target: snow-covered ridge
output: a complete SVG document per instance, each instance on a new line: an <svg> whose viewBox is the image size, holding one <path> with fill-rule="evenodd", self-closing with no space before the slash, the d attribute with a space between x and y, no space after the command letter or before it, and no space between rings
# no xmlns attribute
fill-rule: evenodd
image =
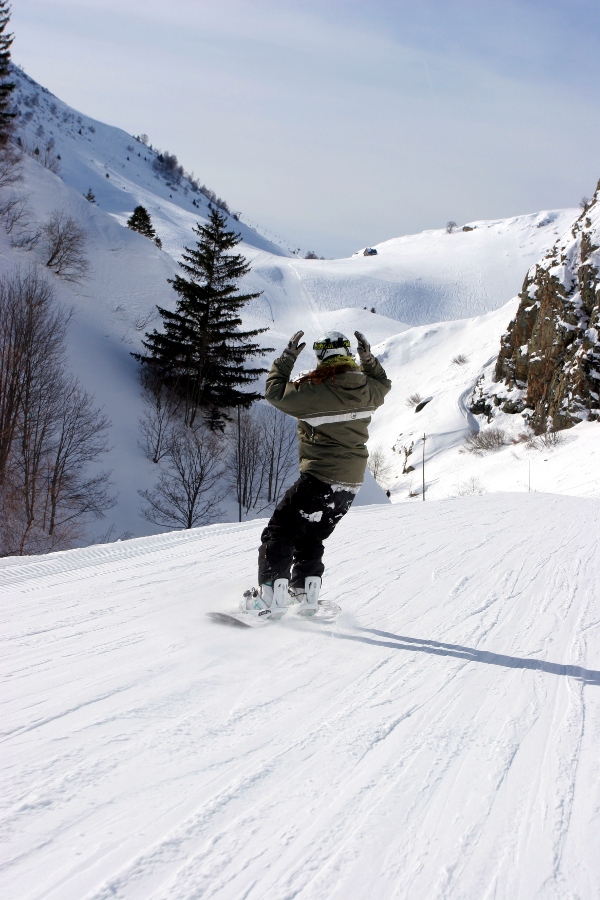
<svg viewBox="0 0 600 900"><path fill-rule="evenodd" d="M276 297L278 285L280 291L302 293L317 309L329 311L346 307L374 307L377 313L413 326L474 316L496 309L512 298L520 289L527 270L546 252L577 217L579 211L572 209L525 215L503 220L473 222L468 226L470 230L457 230L451 234L438 230L395 238L377 245L378 255L365 257L361 254L348 259L332 260L266 260L256 258L254 278L261 277L266 296Z"/></svg>
<svg viewBox="0 0 600 900"><path fill-rule="evenodd" d="M555 240L576 218L577 210L558 210L499 220L474 222L448 236L444 229L396 238L377 245L378 256L337 260L280 259L289 254L239 221L231 220L254 262L253 280L265 291L265 304L286 306L290 291L319 310L372 307L382 315L412 325L467 317L495 309L515 295L528 268L551 247ZM136 205L143 204L150 213L165 250L178 259L185 242L190 242L192 225L206 217L209 202L183 178L180 185L171 184L153 171L154 153L126 132L85 116L68 106L15 67L15 101L19 112L18 125L29 149L53 139L55 153L60 156L60 175L64 182L82 195L91 187L100 208L124 224Z"/></svg>
<svg viewBox="0 0 600 900"><path fill-rule="evenodd" d="M53 141L53 157L59 156L60 175L65 183L81 194L86 194L91 187L99 206L125 224L134 207L140 204L148 209L156 225L165 250L178 257L182 250L181 233L189 233L197 220L206 218L209 200L184 177L178 185L155 173L153 166L157 153L123 130L100 122L73 109L25 74L21 69L13 65L13 75L16 87L12 95L17 113L16 123L22 141L28 150L42 149ZM243 223L231 219L231 223L242 235L243 241L251 246L275 254L287 255L285 251Z"/></svg>

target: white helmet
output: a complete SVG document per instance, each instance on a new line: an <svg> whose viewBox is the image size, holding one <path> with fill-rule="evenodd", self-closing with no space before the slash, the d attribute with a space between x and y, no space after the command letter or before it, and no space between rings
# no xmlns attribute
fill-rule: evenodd
<svg viewBox="0 0 600 900"><path fill-rule="evenodd" d="M351 344L349 339L342 333L335 331L329 331L313 344L313 349L318 359L322 361L331 356L345 355L349 355L351 351Z"/></svg>

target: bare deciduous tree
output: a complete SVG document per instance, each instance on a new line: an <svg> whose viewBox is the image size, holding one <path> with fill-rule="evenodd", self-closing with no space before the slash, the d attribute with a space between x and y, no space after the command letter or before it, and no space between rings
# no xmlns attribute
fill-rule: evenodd
<svg viewBox="0 0 600 900"><path fill-rule="evenodd" d="M265 473L262 439L262 432L257 415L250 410L240 410L240 414L236 424L235 432L232 438L229 470L231 483L235 484L238 501L247 514L258 505L262 495Z"/></svg>
<svg viewBox="0 0 600 900"><path fill-rule="evenodd" d="M0 282L0 554L22 554L68 548L82 533L83 527L90 518L101 517L114 501L109 492L108 473L91 474L89 466L107 450L105 435L109 423L104 415L94 407L92 399L65 369L65 338L69 315L55 304L53 291L34 267L24 275L18 272Z"/></svg>
<svg viewBox="0 0 600 900"><path fill-rule="evenodd" d="M22 179L21 162L22 154L13 144L8 143L0 148L0 189L11 186Z"/></svg>
<svg viewBox="0 0 600 900"><path fill-rule="evenodd" d="M142 436L141 446L149 460L156 464L169 452L172 429L178 420L178 416L182 408L182 401L174 392L168 388L157 374L142 366L140 375L141 379L144 405L144 411L139 420L139 424Z"/></svg>
<svg viewBox="0 0 600 900"><path fill-rule="evenodd" d="M53 437L47 467L47 516L45 524L49 534L53 535L82 521L84 517L100 518L115 502L109 492L109 474L105 471L91 475L88 466L109 449L105 436L110 424L103 412L93 405L93 398L71 377L63 380L53 425Z"/></svg>
<svg viewBox="0 0 600 900"><path fill-rule="evenodd" d="M415 392L408 397L405 402L407 407L411 408L415 407L421 403L423 399L419 392Z"/></svg>
<svg viewBox="0 0 600 900"><path fill-rule="evenodd" d="M109 423L105 416L93 406L92 398L79 385L76 380L59 371L54 371L45 381L44 391L39 390L39 379L35 376L26 391L22 408L22 422L19 435L19 448L12 471L12 492L21 498L21 514L13 528L13 552L20 554L46 551L68 546L80 535L83 520L89 517L101 517L114 501L109 492L108 472L101 472L93 475L89 474L89 464L108 449L105 436Z"/></svg>
<svg viewBox="0 0 600 900"><path fill-rule="evenodd" d="M43 167L48 169L55 174L60 174L60 157L56 153L54 139L51 137L44 143L39 152L39 162Z"/></svg>
<svg viewBox="0 0 600 900"><path fill-rule="evenodd" d="M0 218L4 223L6 233L10 235L12 246L28 250L33 249L40 241L42 234L42 227L30 221L29 196L10 193L0 199Z"/></svg>
<svg viewBox="0 0 600 900"><path fill-rule="evenodd" d="M182 425L172 433L167 457L167 466L160 474L157 486L152 490L139 492L147 504L141 510L142 517L160 527L189 529L213 521L218 515L217 507L225 493L218 490L218 484L223 474L222 461L224 453L224 446L215 435L201 426L194 428Z"/></svg>
<svg viewBox="0 0 600 900"><path fill-rule="evenodd" d="M134 322L134 326L137 331L142 331L146 329L148 325L160 317L154 308L147 313L136 316Z"/></svg>
<svg viewBox="0 0 600 900"><path fill-rule="evenodd" d="M565 435L563 431L555 429L550 423L545 430L536 435L528 436L528 449L538 449L551 450L563 443L565 439Z"/></svg>
<svg viewBox="0 0 600 900"><path fill-rule="evenodd" d="M452 220L451 220L447 222L446 229L446 233L451 234L455 231L457 227L458 227L456 222Z"/></svg>
<svg viewBox="0 0 600 900"><path fill-rule="evenodd" d="M388 459L382 444L376 444L369 452L368 463L368 467L374 478L380 486L385 487L392 472L392 466Z"/></svg>
<svg viewBox="0 0 600 900"><path fill-rule="evenodd" d="M42 373L45 366L49 369L57 365L63 347L69 315L54 305L54 296L51 288L34 267L23 274L19 272L0 281L0 488L14 441L27 384L31 382L35 372Z"/></svg>
<svg viewBox="0 0 600 900"><path fill-rule="evenodd" d="M246 420L245 432L241 446L242 450L241 457L241 477L240 484L242 495L242 504L245 508L247 513L256 506L262 496L265 474L261 428L258 418L253 417L250 411L243 411L241 418Z"/></svg>
<svg viewBox="0 0 600 900"><path fill-rule="evenodd" d="M461 496L480 495L486 493L486 491L480 479L475 476L471 476L464 482L458 484L458 495Z"/></svg>
<svg viewBox="0 0 600 900"><path fill-rule="evenodd" d="M294 420L273 407L261 407L261 425L265 475L263 481L264 498L268 504L277 505L288 485L291 474L295 473L298 460L297 445L297 428Z"/></svg>
<svg viewBox="0 0 600 900"><path fill-rule="evenodd" d="M71 217L63 210L56 210L42 227L48 258L45 266L53 269L60 277L67 281L76 282L82 279L85 275L89 266L85 253L86 233L76 220Z"/></svg>
<svg viewBox="0 0 600 900"><path fill-rule="evenodd" d="M42 237L42 227L38 225L26 222L17 227L11 236L11 243L13 247L29 251L34 249L39 243Z"/></svg>
<svg viewBox="0 0 600 900"><path fill-rule="evenodd" d="M292 419L270 406L260 406L240 413L240 431L238 435L237 424L232 436L229 466L231 485L235 488L238 501L247 514L252 510L262 511L267 507L278 503L297 464L297 446L296 425Z"/></svg>
<svg viewBox="0 0 600 900"><path fill-rule="evenodd" d="M28 203L28 196L11 194L0 199L0 216L4 221L6 232L10 235L17 224L23 225L27 217Z"/></svg>
<svg viewBox="0 0 600 900"><path fill-rule="evenodd" d="M19 140L19 145L22 150L39 164L56 174L60 174L61 162L61 158L56 152L55 141L53 137L43 140L44 132L42 127L42 130L37 130L36 135L39 140L32 142L22 135Z"/></svg>
<svg viewBox="0 0 600 900"><path fill-rule="evenodd" d="M465 438L464 445L466 450L475 454L479 455L484 452L493 451L500 449L507 444L507 436L503 429L495 427L491 427L477 432L472 432Z"/></svg>

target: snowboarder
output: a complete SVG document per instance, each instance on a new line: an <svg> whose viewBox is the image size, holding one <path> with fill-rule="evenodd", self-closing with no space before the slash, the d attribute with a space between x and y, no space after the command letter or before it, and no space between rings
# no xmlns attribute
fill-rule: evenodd
<svg viewBox="0 0 600 900"><path fill-rule="evenodd" d="M355 331L360 367L354 360L349 339L339 332L329 332L312 345L318 360L316 369L290 382L292 369L305 344L300 342L304 332L298 331L291 339L280 357L274 361L266 381L266 398L273 406L298 419L300 477L285 494L262 533L259 554L258 590L247 591L241 604L244 611L281 617L292 599L301 604L300 615L314 615L319 609L319 594L324 567L322 560L324 540L330 536L339 520L347 513L363 481L368 455L366 446L369 422L375 409L382 405L391 385L382 366L371 352L369 343L361 333Z"/></svg>

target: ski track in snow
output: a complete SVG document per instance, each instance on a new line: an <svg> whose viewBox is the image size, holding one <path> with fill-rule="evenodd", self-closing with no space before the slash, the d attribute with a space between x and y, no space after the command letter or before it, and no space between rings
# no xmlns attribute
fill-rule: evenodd
<svg viewBox="0 0 600 900"><path fill-rule="evenodd" d="M533 898L598 897L600 678L597 548L599 513L595 501L540 495L499 495L411 506L358 508L347 515L328 544L325 590L341 600L345 611L335 625L316 626L294 618L248 633L211 624L204 613L233 606L241 587L252 580L261 522L215 526L21 561L11 560L1 568L3 704L1 735L4 783L0 812L2 895L21 900L256 898ZM236 573L225 597L218 597L224 570Z"/></svg>

